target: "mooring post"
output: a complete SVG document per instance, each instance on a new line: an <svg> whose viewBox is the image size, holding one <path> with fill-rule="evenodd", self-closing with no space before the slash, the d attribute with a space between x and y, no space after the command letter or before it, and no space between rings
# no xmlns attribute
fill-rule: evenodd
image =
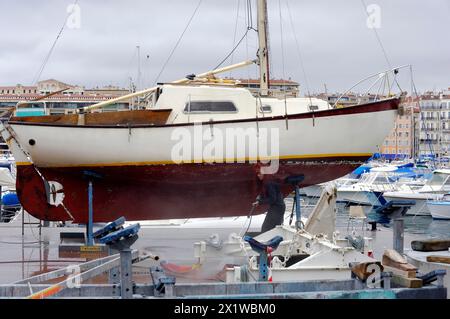
<svg viewBox="0 0 450 319"><path fill-rule="evenodd" d="M403 254L404 246L404 220L402 219L394 219L393 222L393 249L397 251L399 254Z"/></svg>
<svg viewBox="0 0 450 319"><path fill-rule="evenodd" d="M87 235L87 246L93 246L93 184L91 180L89 180L88 191L88 214Z"/></svg>

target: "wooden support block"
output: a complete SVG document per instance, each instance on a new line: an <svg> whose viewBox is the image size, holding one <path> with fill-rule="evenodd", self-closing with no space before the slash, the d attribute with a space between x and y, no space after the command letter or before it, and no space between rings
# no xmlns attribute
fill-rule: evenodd
<svg viewBox="0 0 450 319"><path fill-rule="evenodd" d="M427 256L426 260L428 261L426 262L432 262L443 263L450 264L450 257L445 256L441 256L433 255L431 256Z"/></svg>
<svg viewBox="0 0 450 319"><path fill-rule="evenodd" d="M394 274L391 280L393 281L391 282L402 287L411 288L422 288L423 284L423 283L422 279L414 278L408 278Z"/></svg>
<svg viewBox="0 0 450 319"><path fill-rule="evenodd" d="M393 274L407 278L416 278L417 274L416 270L409 270L407 271L392 267L384 265L384 271L388 272L392 272Z"/></svg>
<svg viewBox="0 0 450 319"><path fill-rule="evenodd" d="M441 239L436 239L434 240L422 240L412 241L411 244L412 249L416 251L422 251L426 252L433 251L445 251L449 249L450 247L450 239L443 240Z"/></svg>
<svg viewBox="0 0 450 319"><path fill-rule="evenodd" d="M384 269L380 262L376 261L378 262L370 262L360 263L352 267L351 270L360 280L364 281L374 272L372 271L368 271L368 267L371 265L376 265L380 270L381 272Z"/></svg>
<svg viewBox="0 0 450 319"><path fill-rule="evenodd" d="M408 263L404 257L400 255L397 251L389 249L385 251L383 255L382 262L383 266L388 266L399 269L399 270L408 271L414 271L414 273L417 269L416 267Z"/></svg>

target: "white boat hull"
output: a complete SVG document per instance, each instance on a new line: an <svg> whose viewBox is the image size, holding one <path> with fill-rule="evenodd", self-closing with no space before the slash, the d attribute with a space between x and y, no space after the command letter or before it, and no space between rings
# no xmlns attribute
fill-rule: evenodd
<svg viewBox="0 0 450 319"><path fill-rule="evenodd" d="M353 204L369 206L375 205L369 199L368 195L367 197L367 192L363 191L356 190L354 191L348 190L344 191L338 190L337 195L337 201L342 202L347 202Z"/></svg>
<svg viewBox="0 0 450 319"><path fill-rule="evenodd" d="M260 192L257 176L258 161L270 160L272 178L281 182L283 195L287 196L294 188L284 182L287 177L304 175L301 186L318 184L339 178L352 171L371 156L391 129L397 114L398 100L388 100L349 108L333 109L318 112L283 116L200 123L126 126L38 123L14 118L9 123L10 131L3 130L2 135L9 143L18 163L18 186L20 200L27 211L42 220L74 220L79 223L86 222L87 199L85 171L94 172L103 178L95 183L94 222L104 222L123 216L130 220L173 219L248 215L252 203ZM55 196L49 196L42 177L55 188ZM266 212L267 208L262 206L255 210L255 214ZM241 150L238 143L243 143L245 147ZM230 141L236 147L228 148ZM254 154L255 144L258 152Z"/></svg>
<svg viewBox="0 0 450 319"><path fill-rule="evenodd" d="M426 194L419 193L415 193L407 192L409 193L395 192L390 193L386 193L382 196L388 201L397 200L414 201L416 204L409 209L406 215L415 216L430 216L431 214L427 202L440 199L444 195L438 194L432 194L424 193Z"/></svg>
<svg viewBox="0 0 450 319"><path fill-rule="evenodd" d="M430 212L433 219L437 219L450 220L450 201L431 201L430 203L429 201L427 206Z"/></svg>
<svg viewBox="0 0 450 319"><path fill-rule="evenodd" d="M301 189L301 190L303 193L305 195L309 197L315 198L319 198L321 195L324 188L323 185L313 185Z"/></svg>
<svg viewBox="0 0 450 319"><path fill-rule="evenodd" d="M179 164L178 159L183 163L239 162L258 157L262 159L267 158L293 159L302 158L324 158L362 155L367 156L377 151L377 147L382 141L383 136L391 130L397 111L392 110L373 113L365 113L317 118L297 119L284 120L262 121L258 123L254 121L236 123L230 122L199 126L195 125L151 127L95 127L10 124L16 135L19 144L30 154L34 164L40 167L62 167L132 165L150 165ZM280 147L270 155L270 150L265 154L255 154L246 148L240 155L234 151L228 154L227 143L231 143L226 134L227 130L236 130L248 133L242 137L261 143L268 142L269 146L273 137ZM183 136L201 141L200 150L194 149L198 145L193 145L181 158L177 157L182 151ZM223 150L221 154L208 153L207 145ZM373 122L380 123L376 128L378 132L367 133L366 128L373 127ZM264 137L257 132L267 132L266 141L261 141ZM236 145L242 136L232 136ZM19 155L18 163L28 160ZM361 135L365 138L353 138ZM30 140L35 141L30 146Z"/></svg>

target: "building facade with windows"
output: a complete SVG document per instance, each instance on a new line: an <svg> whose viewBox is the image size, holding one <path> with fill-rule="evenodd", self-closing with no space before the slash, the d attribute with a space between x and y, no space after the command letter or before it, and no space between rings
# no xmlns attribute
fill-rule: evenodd
<svg viewBox="0 0 450 319"><path fill-rule="evenodd" d="M298 97L300 94L299 83L291 80L277 79L270 79L270 94L275 97L281 98L288 97ZM260 79L238 79L238 86L247 88L250 92L256 96L259 94L260 83Z"/></svg>
<svg viewBox="0 0 450 319"><path fill-rule="evenodd" d="M24 86L19 84L15 86L4 86L0 87L0 111L8 109L16 106L18 102L22 102L38 100L40 104L45 104L49 114L71 113L78 108L109 100L110 99L130 93L128 90L117 87L109 86L102 88L86 89L82 86L72 85L53 79L38 82L36 86ZM123 109L129 109L131 101L125 101L104 109L106 110Z"/></svg>
<svg viewBox="0 0 450 319"><path fill-rule="evenodd" d="M449 90L438 93L428 92L421 96L420 103L421 110L419 128L420 133L419 155L446 156L450 155L450 87Z"/></svg>
<svg viewBox="0 0 450 319"><path fill-rule="evenodd" d="M384 156L391 159L400 158L409 158L414 156L414 116L413 109L411 109L404 114L397 117L394 128L392 130L381 146L380 149L380 153Z"/></svg>

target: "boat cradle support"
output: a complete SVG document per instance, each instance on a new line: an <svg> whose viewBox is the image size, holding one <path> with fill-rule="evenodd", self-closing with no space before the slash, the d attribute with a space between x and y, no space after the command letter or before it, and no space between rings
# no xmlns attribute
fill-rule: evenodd
<svg viewBox="0 0 450 319"><path fill-rule="evenodd" d="M350 277L351 271L349 264L355 262L374 262L374 259L349 246L348 240L339 238L335 230L335 219L336 187L330 185L325 188L316 206L304 226L300 228L293 226L278 226L253 238L259 243L266 243L277 237L283 239L271 253L273 257L270 267L273 282L279 281L325 279L346 279ZM253 278L258 278L259 269L257 259L261 251L256 251L241 237L232 233L227 240L219 245L214 245L207 241L201 241L194 244L194 254L199 263L205 263L215 259L220 259L225 256L230 257L244 258L248 257L248 270ZM241 267L226 269L226 282L239 282Z"/></svg>

